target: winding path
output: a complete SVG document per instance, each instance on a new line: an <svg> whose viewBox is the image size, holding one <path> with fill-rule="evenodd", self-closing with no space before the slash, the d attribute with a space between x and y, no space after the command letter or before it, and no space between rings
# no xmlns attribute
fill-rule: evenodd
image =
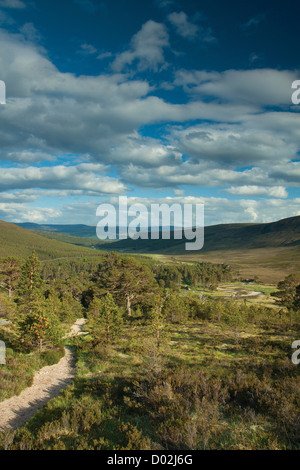
<svg viewBox="0 0 300 470"><path fill-rule="evenodd" d="M240 288L236 290L233 289L235 288L228 288L231 286L221 286L217 288L218 290L226 292L228 294L230 294L227 298L235 297L236 298L259 297L257 296L263 295L263 292L257 291L249 291L246 293L241 294L240 291L244 289Z"/></svg>
<svg viewBox="0 0 300 470"><path fill-rule="evenodd" d="M46 366L38 371L34 376L33 382L32 386L25 389L18 395L0 402L0 430L14 429L22 426L43 406L50 400L59 394L61 390L67 387L72 381L75 376L75 358L70 347L65 347L65 355L57 364L50 366ZM67 336L72 336L85 333L81 330L86 321L85 319L78 319L72 327L70 332Z"/></svg>

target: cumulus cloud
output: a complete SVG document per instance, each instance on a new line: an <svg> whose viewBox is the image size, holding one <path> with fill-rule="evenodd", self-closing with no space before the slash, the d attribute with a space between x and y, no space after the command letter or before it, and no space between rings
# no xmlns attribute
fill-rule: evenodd
<svg viewBox="0 0 300 470"><path fill-rule="evenodd" d="M189 21L187 15L182 11L180 12L174 12L168 15L168 18L170 22L174 25L178 34L185 38L189 39L193 39L197 36L198 30L198 26L195 24Z"/></svg>
<svg viewBox="0 0 300 470"><path fill-rule="evenodd" d="M86 163L75 166L69 166L59 165L51 167L45 167L39 168L35 167L17 168L2 168L0 176L0 191L5 191L8 187L10 190L15 189L35 188L48 189L77 189L91 191L100 194L111 194L115 193L119 194L125 192L125 186L117 180L113 178L98 174L105 170L105 166L98 164L90 164Z"/></svg>
<svg viewBox="0 0 300 470"><path fill-rule="evenodd" d="M288 194L285 188L281 186L265 187L253 186L249 185L247 186L243 186L233 187L225 189L225 191L233 195L259 197L264 197L266 196L276 198L287 198Z"/></svg>
<svg viewBox="0 0 300 470"><path fill-rule="evenodd" d="M183 87L187 92L202 96L210 97L228 101L239 102L246 102L262 106L291 105L291 85L298 75L297 71L266 69L252 69L250 70L228 70L223 72L189 71L181 70L176 73L175 84Z"/></svg>
<svg viewBox="0 0 300 470"><path fill-rule="evenodd" d="M17 223L26 222L31 221L29 222L40 223L45 222L52 218L57 218L61 217L62 213L60 210L51 208L43 207L35 207L25 206L24 204L12 203L0 203L0 219L10 221Z"/></svg>
<svg viewBox="0 0 300 470"><path fill-rule="evenodd" d="M180 164L182 159L182 154L174 147L170 145L164 145L154 139L148 138L142 139L136 135L127 139L119 146L112 149L110 153L112 160L116 163L123 163L128 164L128 162L140 165L144 167L157 167L168 164L173 165Z"/></svg>
<svg viewBox="0 0 300 470"><path fill-rule="evenodd" d="M190 20L185 12L181 11L182 12L174 12L169 14L168 17L169 22L175 27L177 33L184 38L191 40L198 38L205 42L211 42L215 41L215 39L210 28L206 28L202 26L196 24Z"/></svg>
<svg viewBox="0 0 300 470"><path fill-rule="evenodd" d="M198 164L194 164L189 161L187 161L178 166L164 165L155 168L147 169L144 167L132 164L122 168L121 171L122 180L127 184L131 184L140 187L161 189L166 188L180 188L180 186L185 185L204 187L222 187L230 185L263 184L267 177L267 173L259 168L254 168L250 170L236 171L229 169L223 169L210 167L208 163L204 162Z"/></svg>
<svg viewBox="0 0 300 470"><path fill-rule="evenodd" d="M273 163L277 161L288 161L294 158L297 153L299 147L296 141L287 142L286 137L282 131L279 135L266 130L260 130L259 127L247 129L246 124L240 125L231 125L195 126L180 130L175 129L172 133L173 143L183 153L190 155L194 161L206 160L210 162L214 161L218 163L219 167L224 166L241 167L263 163L268 161Z"/></svg>
<svg viewBox="0 0 300 470"><path fill-rule="evenodd" d="M149 69L153 71L158 71L160 66L165 65L164 49L169 46L169 36L166 29L166 27L162 24L149 19L142 27L140 31L133 36L130 45L130 49L127 50L118 55L112 64L112 69L118 72L122 71L127 65L131 65L137 60L137 66L139 70L145 70Z"/></svg>
<svg viewBox="0 0 300 470"><path fill-rule="evenodd" d="M224 198L211 199L207 202L209 218L220 216L222 210L230 210L230 204L236 204L230 213L231 220L261 220L274 214L275 201L287 198L287 188L300 186L300 163L295 161L299 152L300 132L298 111L285 108L290 101L291 83L296 76L296 72L265 69L245 71L233 70L224 72L178 71L173 86L181 86L187 93L188 99L183 103L175 104L155 95L155 90L146 80L132 79L132 75L122 72L127 65L133 64L140 70L151 68L156 71L164 62L164 51L168 44L168 35L164 25L151 21L146 23L133 39L128 50L116 57L114 72L95 76L80 76L60 72L50 60L43 49L26 39L25 34L12 35L0 30L1 55L0 60L1 77L7 84L7 106L0 107L0 159L18 166L13 168L2 167L0 178L0 200L8 217L21 219L18 207L22 193L27 208L39 198L87 196L100 197L111 194L123 194L129 185L140 188L169 189L182 196L182 186L214 187L245 199L243 204ZM61 215L53 215L53 221L75 220L76 209L89 210L87 206L70 204L60 208ZM143 137L141 128L157 124L161 126L156 138ZM267 197L265 213L260 203L246 198ZM297 206L286 200L290 216ZM283 107L279 110L264 109L268 106ZM41 217L35 206L33 217ZM15 204L14 209L9 213L9 204ZM115 177L107 177L111 169Z"/></svg>
<svg viewBox="0 0 300 470"><path fill-rule="evenodd" d="M0 109L0 133L1 155L10 155L13 161L20 161L24 154L24 162L29 161L28 155L32 153L32 162L36 152L52 155L59 153L74 154L89 154L97 161L113 162L116 155L116 161L120 162L120 152L124 151L124 160L128 152L128 160L132 161L131 148L125 149L126 142L130 144L130 137L135 136L140 126L161 122L176 121L180 122L191 119L222 120L228 122L236 121L258 110L251 105L225 104L220 107L217 103L205 103L197 100L182 104L171 104L155 96L149 96L152 90L148 82L144 80L129 80L127 75L118 73L95 76L76 76L72 74L59 72L39 47L25 41L22 36L9 35L1 31L0 38L3 52L0 58L0 67L3 72L3 78L7 85L7 100L9 105ZM166 151L161 154L169 153L169 147L167 143ZM159 143L155 147L163 145Z"/></svg>

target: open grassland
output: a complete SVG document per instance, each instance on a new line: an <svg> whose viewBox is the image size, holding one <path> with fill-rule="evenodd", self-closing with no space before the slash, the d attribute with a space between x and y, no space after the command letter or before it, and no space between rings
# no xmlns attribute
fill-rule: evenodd
<svg viewBox="0 0 300 470"><path fill-rule="evenodd" d="M229 264L239 274L240 278L258 279L261 283L275 285L289 274L300 272L300 246L293 246L295 247L267 248L240 250L224 250L201 253L191 253L187 252L183 255L170 255L156 254L148 255L155 259L166 262L203 262L222 263Z"/></svg>
<svg viewBox="0 0 300 470"><path fill-rule="evenodd" d="M276 299L270 295L278 290L274 286L251 283L247 284L239 282L233 282L220 285L217 289L213 290L209 289L191 289L192 292L202 296L209 296L215 298L229 298L238 302L242 302L252 304L256 304L271 308L280 309L281 307L276 304Z"/></svg>

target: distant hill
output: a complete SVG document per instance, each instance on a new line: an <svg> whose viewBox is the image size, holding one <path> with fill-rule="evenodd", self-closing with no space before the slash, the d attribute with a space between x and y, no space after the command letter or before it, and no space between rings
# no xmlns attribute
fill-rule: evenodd
<svg viewBox="0 0 300 470"><path fill-rule="evenodd" d="M20 227L31 230L35 230L42 231L57 233L63 233L71 236L80 237L84 237L97 239L96 234L96 227L84 225L85 224L67 225L43 224L39 224L27 222L23 223L15 224Z"/></svg>
<svg viewBox="0 0 300 470"><path fill-rule="evenodd" d="M21 258L26 258L31 254L33 249L35 250L40 260L45 260L59 258L95 256L95 251L90 248L81 247L59 241L51 240L11 223L0 221L0 257L6 257L11 256Z"/></svg>
<svg viewBox="0 0 300 470"><path fill-rule="evenodd" d="M0 223L0 256L28 256L34 247L40 258L45 259L64 257L94 255L97 251L86 247L92 247L107 251L112 250L126 253L147 254L166 261L180 261L184 262L205 261L230 264L240 272L241 276L252 278L256 276L263 281L269 283L276 283L292 272L300 272L300 215L271 223L247 224L223 224L205 227L205 237L204 248L199 251L185 251L185 240L119 240L107 242L101 241L95 238L95 228L84 225L53 225L21 224L34 231L25 230L12 224ZM54 228L55 232L47 231Z"/></svg>
<svg viewBox="0 0 300 470"><path fill-rule="evenodd" d="M244 224L222 224L205 227L204 234L204 247L200 251L204 253L206 252L222 250L233 250L282 247L300 246L300 216L297 216L270 223ZM104 243L108 249L119 251L130 252L180 254L184 254L186 240L182 239L178 240L173 239L173 231L171 231L171 240L164 240L160 239L156 240L134 240L130 239L111 241L108 243L97 239L95 235L96 228L84 225L42 225L29 223L17 224L24 228L32 230L37 234L53 239L77 245L98 247L102 249Z"/></svg>
<svg viewBox="0 0 300 470"><path fill-rule="evenodd" d="M223 224L205 227L204 232L204 247L198 253L204 253L221 250L245 250L261 248L288 247L296 246L300 245L300 216L297 216L270 223L246 224ZM123 251L149 253L172 254L181 254L186 253L185 246L186 240L173 240L171 231L171 240L133 240L129 239L123 240L118 240L106 248L118 251Z"/></svg>

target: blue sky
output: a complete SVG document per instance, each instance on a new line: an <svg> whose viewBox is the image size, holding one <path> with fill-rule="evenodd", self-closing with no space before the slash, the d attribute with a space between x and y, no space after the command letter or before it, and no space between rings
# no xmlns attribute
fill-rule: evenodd
<svg viewBox="0 0 300 470"><path fill-rule="evenodd" d="M85 0L0 0L0 78L7 87L7 103L0 106L0 219L15 222L97 224L96 207L102 202L117 202L119 195L127 195L130 202L142 202L147 205L156 202L204 203L206 224L238 222L266 222L300 214L300 145L299 106L291 102L292 82L300 78L297 45L299 41L298 12L296 1L289 4L279 0L246 2L213 0L198 1L186 0L107 1Z"/></svg>

